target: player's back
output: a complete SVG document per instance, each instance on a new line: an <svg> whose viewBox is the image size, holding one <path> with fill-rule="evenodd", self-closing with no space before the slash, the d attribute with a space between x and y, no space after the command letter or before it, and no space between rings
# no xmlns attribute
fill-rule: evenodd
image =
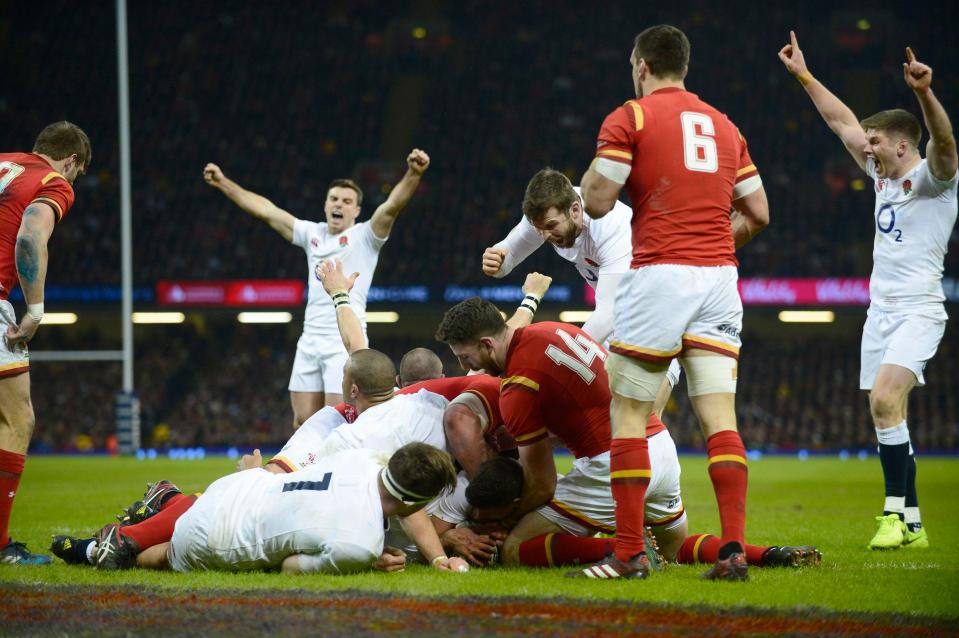
<svg viewBox="0 0 959 638"><path fill-rule="evenodd" d="M246 570L278 565L285 556L296 553L315 553L335 543L347 543L355 547L346 553L377 556L381 550L383 535L383 516L376 480L378 473L387 462L390 455L367 450L349 450L321 460L315 465L293 474L273 475L258 469L230 475L212 484L205 495L217 497L218 505L208 530L207 543L223 563L217 567L234 570Z"/></svg>
<svg viewBox="0 0 959 638"><path fill-rule="evenodd" d="M657 263L709 266L737 264L729 216L735 184L756 175L743 138L733 123L722 113L692 93L679 88L664 88L638 100L631 100L608 117L601 132L598 156L633 164L625 186L633 204L633 267ZM604 144L609 137L609 148Z"/></svg>
<svg viewBox="0 0 959 638"><path fill-rule="evenodd" d="M15 245L24 211L31 202L38 201L51 205L59 221L67 212L73 203L74 195L72 187L66 179L41 157L32 153L0 153L0 299L6 299L16 282Z"/></svg>
<svg viewBox="0 0 959 638"><path fill-rule="evenodd" d="M557 436L576 457L593 456L609 450L611 433L609 410L611 397L604 365L607 354L602 347L578 327L558 322L540 322L517 330L510 345L501 387L500 405L507 427L519 445L527 445L547 437L551 433Z"/></svg>

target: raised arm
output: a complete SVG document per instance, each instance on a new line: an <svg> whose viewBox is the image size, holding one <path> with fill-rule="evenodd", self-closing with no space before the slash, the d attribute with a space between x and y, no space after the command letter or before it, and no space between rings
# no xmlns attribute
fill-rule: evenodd
<svg viewBox="0 0 959 638"><path fill-rule="evenodd" d="M404 209L414 194L419 185L422 176L429 166L430 159L426 152L419 149L413 149L407 158L408 169L402 179L395 185L386 201L376 209L371 219L371 229L378 238L383 239L389 236L398 214Z"/></svg>
<svg viewBox="0 0 959 638"><path fill-rule="evenodd" d="M287 241L292 241L293 235L293 228L296 218L288 212L279 208L271 201L265 197L247 190L225 176L217 164L209 163L204 168L203 175L206 183L219 190L236 205L252 216L265 222Z"/></svg>
<svg viewBox="0 0 959 638"><path fill-rule="evenodd" d="M946 111L931 90L932 68L917 61L911 48L906 47L906 60L903 64L904 79L909 87L914 91L923 113L925 125L931 137L926 148L928 165L931 173L940 180L949 180L956 175L959 160L952 126Z"/></svg>
<svg viewBox="0 0 959 638"><path fill-rule="evenodd" d="M351 354L356 351L367 348L367 342L360 321L351 307L349 293L360 273L355 272L348 276L344 272L341 260L336 259L335 264L327 260L316 265L315 274L332 300L336 313L338 328L346 351Z"/></svg>
<svg viewBox="0 0 959 638"><path fill-rule="evenodd" d="M483 255L482 270L488 276L501 278L507 275L545 242L545 238L536 229L525 216L520 221L510 232L505 239L486 249Z"/></svg>
<svg viewBox="0 0 959 638"><path fill-rule="evenodd" d="M44 287L48 264L48 241L54 229L57 217L53 208L44 202L34 202L29 205L24 212L16 240L15 251L15 263L18 276L28 310L18 326L12 325L8 326L5 337L9 346L27 342L34 336L44 313Z"/></svg>
<svg viewBox="0 0 959 638"><path fill-rule="evenodd" d="M790 31L790 42L779 51L778 55L788 71L801 83L822 117L829 127L841 140L850 154L861 168L865 169L866 157L864 150L866 139L864 132L852 110L827 89L823 84L814 78L808 70L794 31Z"/></svg>
<svg viewBox="0 0 959 638"><path fill-rule="evenodd" d="M522 288L525 297L514 313L506 322L510 328L521 328L527 326L531 323L539 304L551 285L552 277L533 272L528 274Z"/></svg>

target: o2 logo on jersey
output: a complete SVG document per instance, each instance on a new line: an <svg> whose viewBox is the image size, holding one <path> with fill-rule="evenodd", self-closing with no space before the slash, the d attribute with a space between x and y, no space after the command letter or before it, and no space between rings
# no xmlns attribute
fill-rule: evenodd
<svg viewBox="0 0 959 638"><path fill-rule="evenodd" d="M894 233L894 241L898 243L902 243L902 231L895 228L896 216L895 211L891 204L884 204L879 210L876 215L877 230L884 234Z"/></svg>

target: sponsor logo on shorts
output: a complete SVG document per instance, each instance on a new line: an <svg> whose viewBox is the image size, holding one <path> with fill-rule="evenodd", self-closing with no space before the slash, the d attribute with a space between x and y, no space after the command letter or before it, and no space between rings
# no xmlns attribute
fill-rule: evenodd
<svg viewBox="0 0 959 638"><path fill-rule="evenodd" d="M732 338L735 339L739 337L739 331L736 327L726 324L721 325L716 328L720 332L727 335Z"/></svg>

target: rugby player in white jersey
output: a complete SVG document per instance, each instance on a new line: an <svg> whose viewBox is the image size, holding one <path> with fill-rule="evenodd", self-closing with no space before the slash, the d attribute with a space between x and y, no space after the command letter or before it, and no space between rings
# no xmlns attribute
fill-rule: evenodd
<svg viewBox="0 0 959 638"><path fill-rule="evenodd" d="M923 158L918 149L923 131L917 118L903 109L882 111L859 122L854 113L810 74L794 33L790 32L790 42L778 53L783 64L801 83L828 126L837 135L860 167L874 180L876 190L874 264L870 280L870 304L862 336L860 388L869 392L870 408L876 430L885 483L884 515L877 517L879 528L869 545L873 549L894 549L900 547L928 547L928 536L921 523L915 484L916 466L907 425L908 396L913 387L924 384L923 369L935 353L943 335L947 318L941 281L949 237L957 217L958 156L950 118L931 90L932 68L918 61L908 47L903 68L904 80L918 100L930 138Z"/></svg>
<svg viewBox="0 0 959 638"><path fill-rule="evenodd" d="M326 221L320 223L296 218L266 198L243 188L225 176L217 164L209 163L204 169L204 180L249 214L265 222L285 239L304 250L307 254L309 289L303 333L298 342L289 387L293 412L294 429L325 405L335 405L341 402L342 372L347 356L337 331L333 304L314 275L315 268L323 259L342 259L348 270L363 273L348 294L365 332L365 309L369 289L381 249L387 240L397 217L413 196L431 159L423 150L414 149L407 158L407 172L392 190L386 201L377 208L368 222L355 223L361 211L363 194L357 183L347 179L335 179L329 186L324 207Z"/></svg>
<svg viewBox="0 0 959 638"><path fill-rule="evenodd" d="M278 475L256 468L217 479L177 521L170 541L141 551L136 562L141 567L186 571L205 570L246 571L279 569L285 573L349 573L371 568L384 551L385 522L396 515L407 534L419 542L426 524L426 541L418 546L436 568L447 571L468 571L464 560L446 557L427 518L415 515L440 493L454 488L456 477L450 456L424 443L412 443L389 455L371 450L349 450L330 457L295 475Z"/></svg>
<svg viewBox="0 0 959 638"><path fill-rule="evenodd" d="M572 263L586 282L595 292L595 309L581 329L605 346L613 330L613 311L617 288L622 275L629 271L632 254L631 208L618 200L606 216L595 220L584 214L580 187L574 187L564 174L551 168L544 168L534 175L528 184L522 205L523 217L504 239L484 251L481 270L490 277L503 278L546 242L550 243L558 255ZM680 361L672 360L666 379L656 401L654 411L660 413L681 373Z"/></svg>

